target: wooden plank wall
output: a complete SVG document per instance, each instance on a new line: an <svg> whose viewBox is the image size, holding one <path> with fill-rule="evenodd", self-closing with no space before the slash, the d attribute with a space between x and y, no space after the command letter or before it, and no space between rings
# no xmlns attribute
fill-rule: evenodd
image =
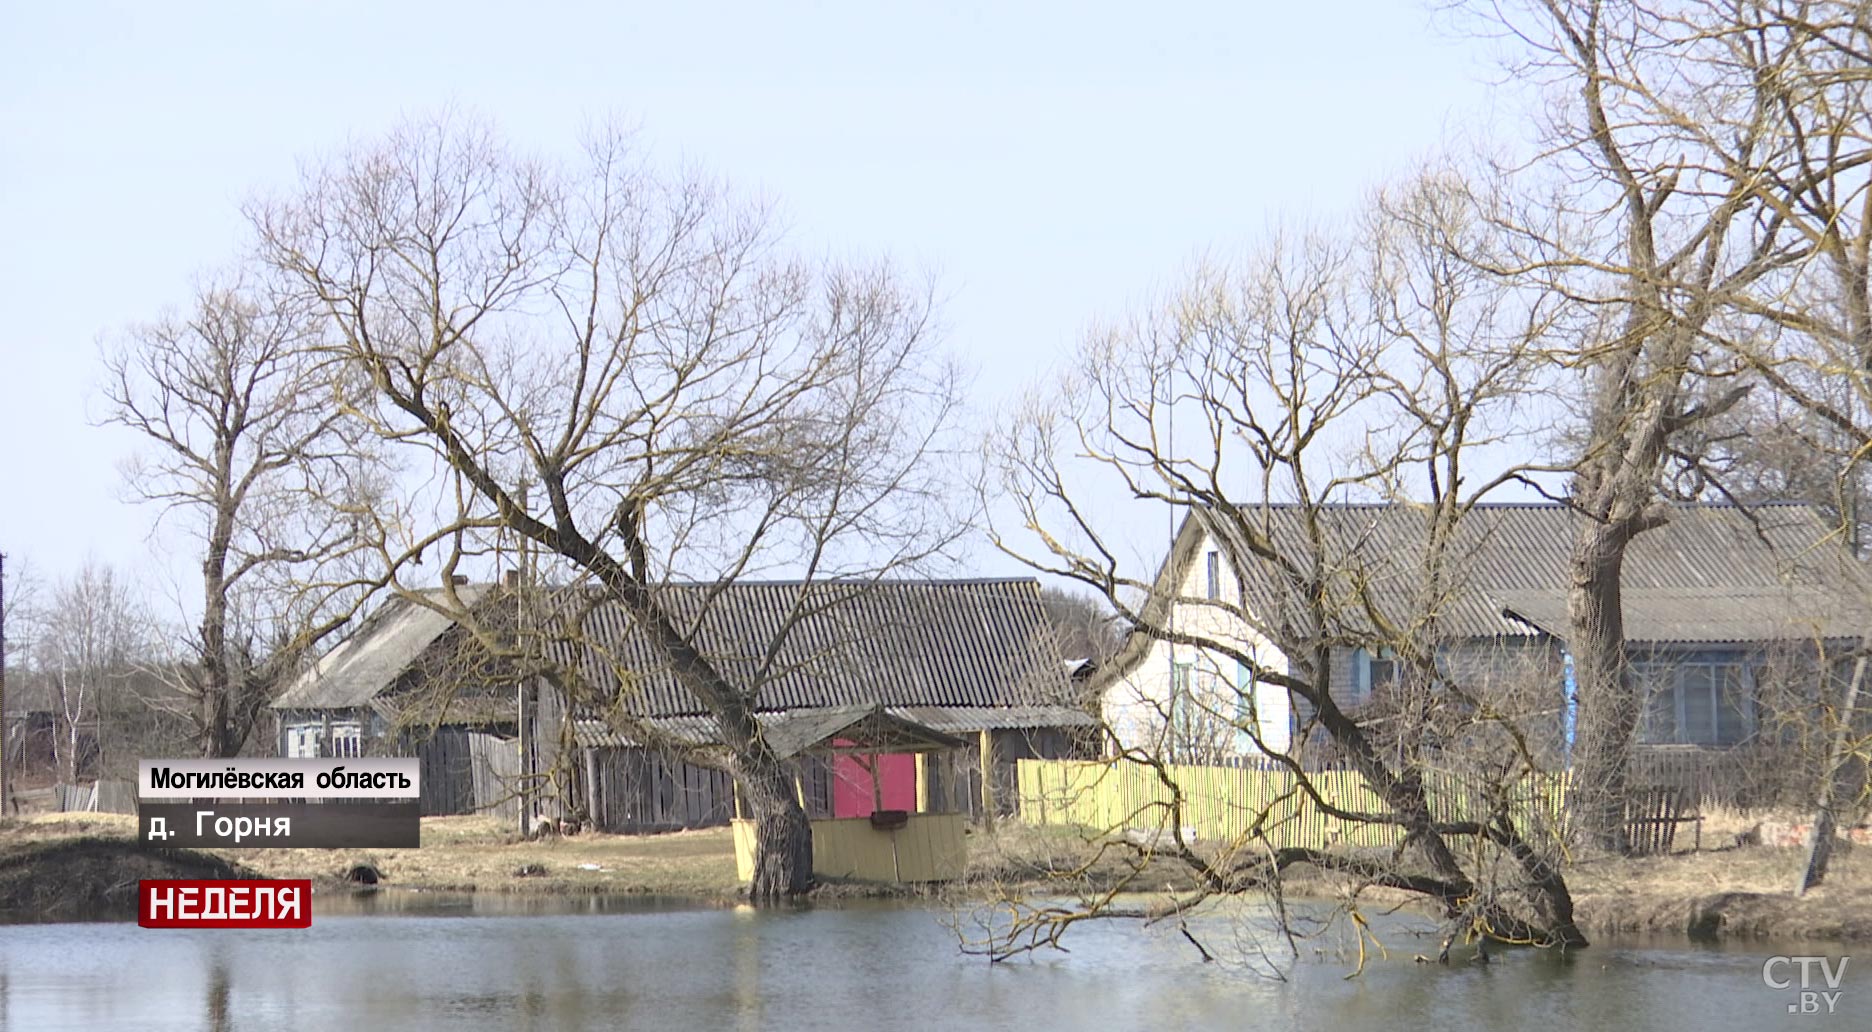
<svg viewBox="0 0 1872 1032"><path fill-rule="evenodd" d="M421 811L424 816L487 813L518 821L519 758L516 740L454 727L444 727L409 743L419 762Z"/></svg>
<svg viewBox="0 0 1872 1032"><path fill-rule="evenodd" d="M868 818L823 819L812 822L814 849L814 874L822 878L885 882L927 882L952 880L963 876L966 858L966 816L959 814L913 814L903 828L891 832L873 828ZM754 846L753 821L733 821L738 876L746 882L752 875Z"/></svg>
<svg viewBox="0 0 1872 1032"><path fill-rule="evenodd" d="M475 799L469 738L471 733L458 728L440 728L426 738L413 742L413 750L419 762L421 814L427 816L465 814L474 812Z"/></svg>
<svg viewBox="0 0 1872 1032"><path fill-rule="evenodd" d="M1066 730L1055 728L1003 729L994 732L996 756L994 797L1000 814L1014 814L1020 806L1019 763L1036 759L1065 760L1078 755L1078 746ZM982 776L977 735L967 735L970 745L949 753L934 753L929 763L932 812L957 812L977 819L981 818Z"/></svg>
<svg viewBox="0 0 1872 1032"><path fill-rule="evenodd" d="M60 812L89 812L136 813L136 786L134 782L118 780L105 780L96 782L75 784L58 783L54 787L54 799Z"/></svg>
<svg viewBox="0 0 1872 1032"><path fill-rule="evenodd" d="M493 814L505 821L517 823L519 818L519 790L520 760L517 740L499 738L491 735L469 732L464 736L468 746L469 766L474 812Z"/></svg>
<svg viewBox="0 0 1872 1032"><path fill-rule="evenodd" d="M725 825L733 815L733 780L727 773L700 767L642 748L607 747L590 750L586 761L577 765L581 788L593 821L600 830L617 833L641 833Z"/></svg>

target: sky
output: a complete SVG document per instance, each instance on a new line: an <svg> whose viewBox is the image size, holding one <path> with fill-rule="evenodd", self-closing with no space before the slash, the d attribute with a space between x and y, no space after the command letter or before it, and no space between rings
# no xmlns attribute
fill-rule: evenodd
<svg viewBox="0 0 1872 1032"><path fill-rule="evenodd" d="M297 163L449 105L489 118L524 147L570 156L585 123L624 118L660 160L691 162L778 203L798 245L836 255L883 255L937 277L946 342L975 374L975 407L984 412L1067 359L1090 323L1120 317L1206 253L1239 249L1280 221L1330 219L1458 134L1496 119L1490 67L1477 42L1441 32L1419 0L1344 0L1325 15L1305 4L1248 2L1189 4L573 3L383 2L73 3L0 6L0 402L0 550L54 582L92 558L138 578L164 580L186 566L186 542L154 528L156 511L124 500L119 464L138 444L123 431L99 425L99 341L187 302L194 275L230 260L242 242L241 201L292 184ZM1019 573L1011 561L983 553L981 574Z"/></svg>

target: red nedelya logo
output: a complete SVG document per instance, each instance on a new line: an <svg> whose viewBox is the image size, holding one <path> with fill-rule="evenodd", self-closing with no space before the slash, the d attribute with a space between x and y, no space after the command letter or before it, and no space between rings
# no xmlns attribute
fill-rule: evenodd
<svg viewBox="0 0 1872 1032"><path fill-rule="evenodd" d="M310 879L246 880L144 880L140 882L138 924L147 928L305 928L311 925L311 883Z"/></svg>

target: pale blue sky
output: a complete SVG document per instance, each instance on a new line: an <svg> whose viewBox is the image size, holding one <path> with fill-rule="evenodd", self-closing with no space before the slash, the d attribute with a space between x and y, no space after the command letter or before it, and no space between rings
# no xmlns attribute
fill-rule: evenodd
<svg viewBox="0 0 1872 1032"><path fill-rule="evenodd" d="M116 462L133 442L94 425L97 338L186 300L193 271L227 260L242 235L238 204L252 191L287 184L298 159L450 103L487 115L529 147L569 152L582 122L616 113L636 122L659 157L690 160L781 203L798 242L843 253L883 253L938 274L949 343L977 372L983 409L1067 354L1089 321L1119 315L1206 250L1235 250L1280 218L1328 218L1467 127L1493 124L1489 70L1478 44L1433 32L1427 5L1413 0L1356 0L1309 9L1303 4L714 4L393 2L8 3L0 16L0 550L57 579L91 555L145 577L172 566L148 540L154 511L121 502Z"/></svg>

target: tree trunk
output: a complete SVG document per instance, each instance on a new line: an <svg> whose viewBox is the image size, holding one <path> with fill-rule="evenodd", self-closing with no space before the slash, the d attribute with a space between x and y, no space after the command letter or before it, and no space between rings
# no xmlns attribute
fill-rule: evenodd
<svg viewBox="0 0 1872 1032"><path fill-rule="evenodd" d="M749 886L749 899L756 903L773 903L805 894L812 888L813 851L811 825L795 793L795 786L786 763L774 756L771 750L764 747L738 761L737 769L755 827L754 871Z"/></svg>
<svg viewBox="0 0 1872 1032"><path fill-rule="evenodd" d="M1617 523L1587 522L1576 537L1568 598L1568 611L1577 698L1577 714L1569 807L1580 842L1597 848L1622 853L1628 848L1625 815L1630 754L1636 736L1640 707L1629 681L1620 592L1622 565L1629 537Z"/></svg>
<svg viewBox="0 0 1872 1032"><path fill-rule="evenodd" d="M1411 762L1394 769L1381 758L1359 725L1335 704L1328 691L1318 691L1312 701L1321 722L1371 788L1402 821L1409 840L1416 844L1430 872L1450 893L1441 901L1452 917L1463 906L1462 899L1474 895L1476 886L1432 814L1421 769ZM1505 821L1494 833L1482 832L1507 848L1532 883L1530 897L1538 924L1531 925L1495 905L1485 909L1496 934L1511 940L1528 940L1564 948L1584 948L1589 942L1575 923L1573 903L1562 873L1525 843ZM1313 669L1317 683L1329 683L1330 653L1322 649L1315 657Z"/></svg>
<svg viewBox="0 0 1872 1032"><path fill-rule="evenodd" d="M806 894L813 886L811 826L797 797L792 771L764 737L755 712L753 699L730 684L715 663L675 627L649 587L583 539L574 539L568 523L556 550L570 555L600 576L613 598L621 602L669 660L676 676L713 715L753 814L756 842L750 900L760 905ZM566 539L577 541L568 554ZM549 490L559 485L548 480Z"/></svg>
<svg viewBox="0 0 1872 1032"><path fill-rule="evenodd" d="M1801 898L1807 890L1824 879L1830 859L1837 824L1833 804L1834 788L1840 772L1852 754L1857 703L1867 670L1867 657L1862 654L1854 663L1853 672L1839 709L1841 723L1831 737L1815 799L1808 843L1793 892L1795 898Z"/></svg>
<svg viewBox="0 0 1872 1032"><path fill-rule="evenodd" d="M199 673L200 709L199 747L203 758L219 758L237 755L241 743L229 744L229 674L226 651L228 587L225 577L226 560L233 529L234 506L228 501L227 484L231 483L231 451L224 447L216 449L217 473L221 487L217 502L216 515L202 567L204 606L199 632L200 638Z"/></svg>

